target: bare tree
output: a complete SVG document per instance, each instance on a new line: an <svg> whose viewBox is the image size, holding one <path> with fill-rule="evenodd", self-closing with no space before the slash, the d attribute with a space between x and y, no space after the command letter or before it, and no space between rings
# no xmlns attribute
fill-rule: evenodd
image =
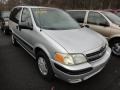
<svg viewBox="0 0 120 90"><path fill-rule="evenodd" d="M39 5L46 6L50 6L57 7L65 9L69 9L67 8L72 9L100 9L115 8L120 8L120 0L0 0L0 10L7 10L5 9L9 10L15 6L24 4L29 5L36 5L41 6Z"/></svg>

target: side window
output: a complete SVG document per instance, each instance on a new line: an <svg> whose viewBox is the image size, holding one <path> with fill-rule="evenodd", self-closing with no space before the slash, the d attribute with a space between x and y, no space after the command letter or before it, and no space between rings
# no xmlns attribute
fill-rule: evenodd
<svg viewBox="0 0 120 90"><path fill-rule="evenodd" d="M12 20L14 22L18 23L19 22L20 14L22 8L16 8L11 12L10 16L10 20Z"/></svg>
<svg viewBox="0 0 120 90"><path fill-rule="evenodd" d="M84 19L86 14L86 11L69 11L71 12L67 12L79 23L84 23Z"/></svg>
<svg viewBox="0 0 120 90"><path fill-rule="evenodd" d="M24 8L22 14L21 18L21 22L25 22L26 24L26 22L31 26L32 25L32 21L31 17L30 12L28 9Z"/></svg>
<svg viewBox="0 0 120 90"><path fill-rule="evenodd" d="M105 25L109 25L107 20L100 14L96 12L91 12L93 11L89 12L88 17L88 21L87 22L88 24L92 24L104 26Z"/></svg>

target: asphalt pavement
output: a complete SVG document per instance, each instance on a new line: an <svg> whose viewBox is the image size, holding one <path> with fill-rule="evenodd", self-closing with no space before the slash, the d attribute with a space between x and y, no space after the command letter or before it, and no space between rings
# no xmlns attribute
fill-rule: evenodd
<svg viewBox="0 0 120 90"><path fill-rule="evenodd" d="M112 55L110 60L104 69L98 74L87 80L80 83L74 84L70 84L66 82L56 78L51 82L49 82L43 79L42 78L37 67L37 63L22 47L18 46L19 47L14 47L11 42L11 36L9 35L4 35L0 30L0 90L120 90L120 57L117 57Z"/></svg>

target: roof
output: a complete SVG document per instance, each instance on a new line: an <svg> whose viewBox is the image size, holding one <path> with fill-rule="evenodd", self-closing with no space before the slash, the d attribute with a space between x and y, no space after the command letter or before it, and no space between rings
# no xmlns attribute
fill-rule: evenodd
<svg viewBox="0 0 120 90"><path fill-rule="evenodd" d="M38 6L34 6L24 5L22 6L17 6L14 8L18 7L29 8L52 8L54 7L50 7Z"/></svg>
<svg viewBox="0 0 120 90"><path fill-rule="evenodd" d="M89 11L100 12L104 12L101 10L66 10L69 11Z"/></svg>

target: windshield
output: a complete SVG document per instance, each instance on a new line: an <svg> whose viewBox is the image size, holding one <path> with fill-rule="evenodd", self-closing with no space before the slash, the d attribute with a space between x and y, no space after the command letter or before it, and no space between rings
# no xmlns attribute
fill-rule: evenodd
<svg viewBox="0 0 120 90"><path fill-rule="evenodd" d="M116 15L120 17L120 12L117 12Z"/></svg>
<svg viewBox="0 0 120 90"><path fill-rule="evenodd" d="M3 18L9 18L10 12L2 12L1 15Z"/></svg>
<svg viewBox="0 0 120 90"><path fill-rule="evenodd" d="M103 12L103 13L111 22L115 24L120 25L120 17L119 17L116 15L110 12Z"/></svg>
<svg viewBox="0 0 120 90"><path fill-rule="evenodd" d="M35 21L38 26L45 29L58 30L62 30L62 29L66 30L71 29L79 29L80 28L79 24L68 15L68 14L61 10L57 9L47 9L33 8L32 10Z"/></svg>

